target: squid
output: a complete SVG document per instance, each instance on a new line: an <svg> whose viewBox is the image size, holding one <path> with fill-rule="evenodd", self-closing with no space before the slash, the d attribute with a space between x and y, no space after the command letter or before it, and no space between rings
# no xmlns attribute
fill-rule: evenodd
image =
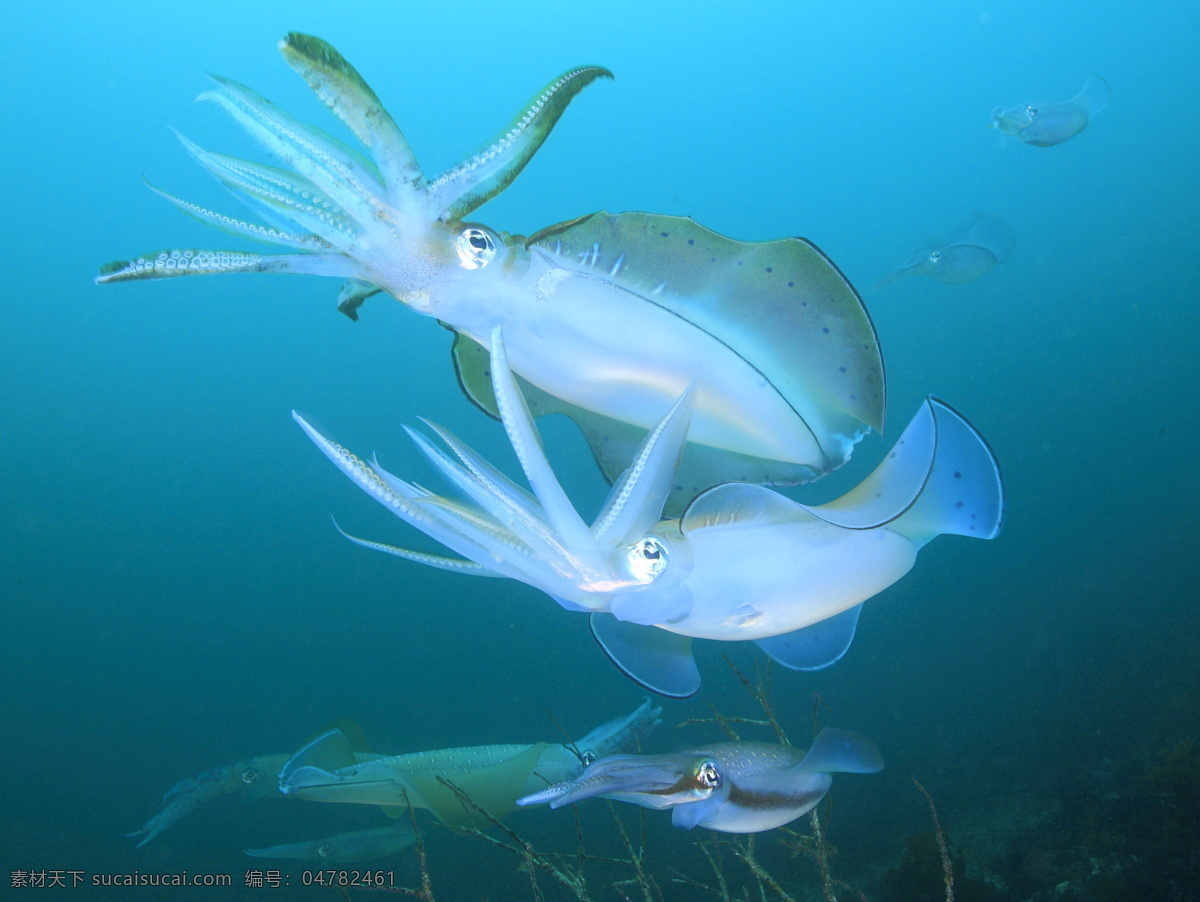
<svg viewBox="0 0 1200 902"><path fill-rule="evenodd" d="M426 421L450 453L411 428L409 437L463 498L439 496L349 452L293 411L297 423L335 466L388 510L462 557L426 553L344 535L358 544L431 566L461 573L517 579L546 593L565 609L590 613L591 632L610 659L640 685L668 697L688 697L701 687L691 648L693 638L755 641L770 657L795 670L820 669L843 657L853 637L862 603L898 580L913 566L918 550L940 533L992 539L1001 528L1004 500L1000 471L989 446L964 417L937 399L927 399L886 458L859 486L835 501L815 506L800 504L762 486L730 482L702 491L676 520L661 517L706 372L696 377L646 436L590 526L581 518L552 470L531 415L507 361L506 337L498 326L490 338L492 386L507 435L532 491L520 487L446 430Z"/></svg>
<svg viewBox="0 0 1200 902"><path fill-rule="evenodd" d="M954 229L947 240L931 239L918 249L900 266L873 287L880 288L908 275L920 274L947 283L964 283L978 279L1009 258L1015 246L1015 235L1007 222L995 215L976 211L971 218Z"/></svg>
<svg viewBox="0 0 1200 902"><path fill-rule="evenodd" d="M787 745L752 742L730 742L687 748L668 755L615 755L595 761L578 778L550 786L517 800L520 806L547 804L552 809L598 796L655 810L670 809L674 826L686 829L701 826L724 833L757 833L785 825L813 809L832 787L832 773L875 773L884 767L882 756L868 739L851 731L826 727L817 736L806 753Z"/></svg>
<svg viewBox="0 0 1200 902"><path fill-rule="evenodd" d="M294 755L279 772L279 792L311 801L378 805L394 817L406 812L408 807L428 810L446 826L485 828L489 818L499 818L516 809L517 799L543 785L573 779L586 765L617 750L636 745L660 723L661 708L646 700L630 715L602 724L575 744L547 743L480 746L413 753L364 761L357 760L341 731L333 730L320 735ZM450 782L487 815L466 805L446 782Z"/></svg>
<svg viewBox="0 0 1200 902"><path fill-rule="evenodd" d="M1060 144L1085 130L1093 117L1106 108L1111 100L1111 90L1105 79L1092 73L1087 79L1083 87L1074 97L1064 101L1036 101L1009 107L997 107L993 110L991 126L1031 146L1048 147Z"/></svg>
<svg viewBox="0 0 1200 902"><path fill-rule="evenodd" d="M661 723L661 708L645 700L631 713L599 725L578 742L495 745L438 750L397 756L355 751L344 729L327 730L297 753L256 756L179 781L164 796L164 807L138 830L126 835L138 839L138 849L207 801L241 791L246 800L268 796L309 797L336 802L333 786L321 790L322 776L313 765L335 761L341 769L383 762L368 773L385 776L395 784L409 787L408 805L427 809L447 823L463 824L463 805L437 782L438 775L452 780L469 795L497 817L514 809L517 797L547 783L572 779L595 759L635 747ZM403 817L389 826L338 834L313 840L245 850L249 856L335 863L369 860L398 852L414 841L410 821ZM392 815L403 812L403 794L397 791L384 804ZM328 784L354 785L344 772L325 779ZM438 788L421 794L431 781Z"/></svg>
<svg viewBox="0 0 1200 902"><path fill-rule="evenodd" d="M243 852L250 857L274 859L283 859L330 864L353 863L391 857L414 843L416 839L416 831L409 820L400 819L387 826L347 832L313 840L283 844L257 849L247 849Z"/></svg>
<svg viewBox="0 0 1200 902"><path fill-rule="evenodd" d="M139 829L125 835L139 840L136 848L141 848L179 820L202 805L216 798L238 793L247 801L278 794L277 777L279 771L289 758L288 753L257 756L220 767L212 768L194 776L178 781L163 797L163 808Z"/></svg>
<svg viewBox="0 0 1200 902"><path fill-rule="evenodd" d="M290 249L290 253L172 249L107 264L95 278L101 284L208 274L260 272L332 276L344 280L339 307L354 319L364 298L383 292L456 333L452 352L460 383L471 400L493 416L498 413L488 380L488 336L504 325L511 367L521 379L536 414L564 413L578 422L608 480L617 479L643 436L703 365L707 376L696 396L688 452L677 477L679 504L717 482L792 484L814 480L844 463L863 434L882 429L885 400L884 368L874 328L857 292L831 261L809 241L797 237L757 243L725 238L688 218L635 212L594 213L539 230L529 237L510 234L468 219L475 210L507 187L536 153L572 99L590 83L613 77L605 68L582 65L549 82L485 148L432 179L425 176L398 126L354 67L326 42L292 32L278 45L286 61L365 149L365 155L320 130L299 121L236 81L218 77L201 98L219 105L283 167L273 167L209 151L183 137L185 152L253 211L261 224L219 213L152 188L183 212L236 236Z"/></svg>

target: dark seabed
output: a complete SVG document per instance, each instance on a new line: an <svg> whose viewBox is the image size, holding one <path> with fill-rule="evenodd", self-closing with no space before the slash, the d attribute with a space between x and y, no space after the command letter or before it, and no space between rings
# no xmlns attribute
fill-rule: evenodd
<svg viewBox="0 0 1200 902"><path fill-rule="evenodd" d="M291 29L324 36L356 64L400 124L427 172L441 172L488 138L550 77L578 64L604 64L618 76L581 94L528 169L476 218L518 234L600 209L684 214L740 240L803 235L822 247L862 291L887 357L889 430L860 444L851 466L793 497L832 498L865 475L929 392L964 412L992 443L1007 479L1008 520L998 541L934 540L907 577L867 604L853 649L835 667L813 674L771 670L771 701L789 735L801 743L819 720L871 736L889 763L880 775L837 777L826 826L837 899L938 900L946 894L930 808L912 778L929 790L952 855L958 901L1200 899L1200 492L1192 469L1200 437L1200 177L1197 170L1200 14L1192 3L979 2L482 4L113 2L101 6L48 2L6 9L0 33L6 268L0 334L0 706L0 858L5 898L344 898L341 889L301 888L302 863L245 858L242 850L386 824L375 807L215 799L140 849L124 836L157 812L162 794L180 778L257 755L292 751L336 717L354 718L379 752L556 740L633 709L643 694L597 651L582 619L524 585L431 570L350 545L329 524L400 545L421 540L353 489L304 439L288 410L306 410L350 448L379 451L385 466L434 482L400 427L430 415L513 472L504 432L462 397L447 356L451 334L390 300L371 299L355 324L335 311L336 279L248 276L95 287L99 264L159 247L248 247L181 216L140 181L231 213L239 206L186 158L167 125L211 149L262 157L215 106L191 104L211 71L245 82L299 118L332 129L334 123L275 52L276 40ZM756 878L729 835L673 830L667 814L613 805L643 865L583 861L591 899L713 899L727 898L824 898L811 841L775 831L756 837L752 855L773 878ZM1017 234L1013 257L977 281L950 285L919 276L871 290L919 242L976 211L1001 215ZM433 895L439 900L535 898L520 855L422 821ZM722 738L720 727L685 719L762 714L721 655L751 678L766 659L752 646L698 643L704 690L688 702L667 702L651 751ZM1057 147L1032 148L987 127L994 106L1072 95L1093 71L1112 85L1113 102L1084 133ZM571 493L591 513L606 491L574 426L545 423L546 444ZM504 822L563 869L580 868L571 810L518 811ZM99 874L229 874L229 888L93 889ZM594 801L576 808L585 847L595 857L629 858L608 806ZM19 872L79 872L83 887L17 887ZM422 878L412 849L375 864L411 888ZM291 875L291 890L245 886L252 868ZM576 898L549 873L533 869L545 898Z"/></svg>

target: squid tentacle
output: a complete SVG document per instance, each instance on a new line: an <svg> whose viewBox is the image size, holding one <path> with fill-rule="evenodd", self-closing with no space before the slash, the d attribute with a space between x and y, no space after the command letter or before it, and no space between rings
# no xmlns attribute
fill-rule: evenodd
<svg viewBox="0 0 1200 902"><path fill-rule="evenodd" d="M540 502L552 527L572 551L598 557L598 546L588 526L582 519L559 482L543 450L532 415L509 367L501 329L497 327L492 331L490 348L493 383L498 408L511 444L533 492Z"/></svg>
<svg viewBox="0 0 1200 902"><path fill-rule="evenodd" d="M214 101L219 105L269 152L316 185L344 209L363 220L369 220L383 204L379 196L383 190L382 186L342 150L333 146L313 129L300 123L275 108L249 89L229 80L210 75L219 86L219 90L203 92L198 99Z"/></svg>
<svg viewBox="0 0 1200 902"><path fill-rule="evenodd" d="M279 48L286 61L307 83L316 96L370 151L381 173L391 204L399 210L410 204L414 189L422 189L424 179L416 158L403 134L373 91L353 66L333 47L319 38L293 32L280 42Z"/></svg>
<svg viewBox="0 0 1200 902"><path fill-rule="evenodd" d="M196 162L246 205L277 226L287 223L321 238L325 242L345 252L361 234L360 228L340 206L325 197L311 181L295 173L204 150L180 134L181 143Z"/></svg>
<svg viewBox="0 0 1200 902"><path fill-rule="evenodd" d="M180 198L158 188L144 180L147 188L188 215L206 224L231 234L243 236L266 243L302 249L330 249L328 243L314 235L297 235L267 226L260 225L216 212Z"/></svg>
<svg viewBox="0 0 1200 902"><path fill-rule="evenodd" d="M333 523L338 532L346 539L359 546L378 551L436 568L454 572L460 572L489 577L500 577L501 574L491 571L474 561L450 558L440 555L403 548L354 536L342 529L335 519Z"/></svg>
<svg viewBox="0 0 1200 902"><path fill-rule="evenodd" d="M486 148L443 173L428 184L431 214L445 222L460 220L502 191L512 182L544 142L572 99L597 78L614 78L609 70L596 66L586 66L565 73L545 86L516 118Z"/></svg>
<svg viewBox="0 0 1200 902"><path fill-rule="evenodd" d="M150 252L130 260L116 261L103 265L93 280L98 284L128 281L160 279L181 276L255 272L285 273L347 277L351 275L351 263L341 254L301 254L261 255L247 252L224 250L170 249L162 251Z"/></svg>
<svg viewBox="0 0 1200 902"><path fill-rule="evenodd" d="M527 547L546 557L557 572L569 579L576 573L570 562L572 557L540 515L536 506L525 503L516 492L518 487L501 474L497 483L486 473L476 473L451 461L418 432L408 429L410 436L417 446L448 480L469 496L499 523L522 539Z"/></svg>

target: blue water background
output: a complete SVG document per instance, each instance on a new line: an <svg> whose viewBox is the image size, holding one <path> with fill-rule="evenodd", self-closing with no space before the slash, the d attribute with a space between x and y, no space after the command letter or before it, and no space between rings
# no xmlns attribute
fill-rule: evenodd
<svg viewBox="0 0 1200 902"><path fill-rule="evenodd" d="M305 439L287 413L299 406L351 448L379 451L386 466L430 480L400 426L429 415L511 468L501 430L461 397L448 359L449 333L391 301L370 300L356 324L336 313L334 279L250 276L97 287L90 281L100 263L163 247L249 247L186 218L143 188L140 180L232 213L239 207L187 159L166 125L213 149L262 158L215 106L191 104L210 70L242 81L301 118L332 129L332 122L274 50L285 30L322 35L354 62L391 111L431 176L487 141L551 76L579 64L605 64L618 76L581 94L529 168L477 218L520 234L598 209L684 214L742 240L804 235L824 249L862 290L883 344L889 376L888 437L864 440L853 464L815 494L845 489L869 469L929 392L961 409L992 442L1007 478L1009 518L1000 540L937 539L904 580L867 605L855 646L838 666L814 676L775 672L773 701L799 740L810 730L814 691L829 704L821 719L871 735L890 761L884 774L838 780L834 833L845 869L885 867L929 817L908 776L922 778L951 829L982 821L1006 801L1079 780L1111 760L1142 761L1199 729L1200 494L1194 474L1200 380L1199 9L1176 2L647 3L551 4L114 2L24 4L1 14L0 158L5 219L0 351L0 879L17 869L245 871L241 849L376 824L373 811L310 805L214 803L137 852L123 836L150 816L175 779L255 754L291 750L335 716L355 717L382 752L555 738L550 712L575 734L633 707L641 695L596 650L582 620L525 586L437 572L356 548L335 535L329 512L354 532L405 544L414 536L352 488ZM979 209L1005 217L1018 235L1012 260L967 286L914 278L869 290L921 240ZM986 128L994 105L1072 96L1093 71L1113 85L1113 103L1082 136L1055 148L1033 149ZM719 654L752 671L757 650L701 643L702 695L669 708L653 749L719 737L716 727L675 727L686 717L755 711ZM546 424L547 444L572 493L593 509L605 491L571 425ZM434 833L433 876L452 888L473 841ZM570 828L545 811L517 814L513 825L533 833ZM514 861L498 855L484 880L513 880ZM654 817L665 856L680 839Z"/></svg>

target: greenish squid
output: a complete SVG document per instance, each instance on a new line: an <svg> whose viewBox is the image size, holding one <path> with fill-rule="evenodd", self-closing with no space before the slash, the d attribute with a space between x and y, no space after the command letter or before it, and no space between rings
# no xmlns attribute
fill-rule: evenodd
<svg viewBox="0 0 1200 902"><path fill-rule="evenodd" d="M509 185L541 146L571 100L587 85L612 74L596 65L573 69L550 81L484 149L434 178L426 178L402 133L370 87L336 49L316 38L292 32L279 44L284 58L366 149L366 156L317 128L301 123L240 83L222 77L200 98L217 103L283 167L274 167L212 152L182 138L186 152L264 221L245 221L157 192L188 214L235 235L291 249L291 253L173 249L105 265L95 281L104 283L223 273L270 272L333 276L344 280L339 307L354 319L364 298L382 291L455 332L453 354L460 382L470 398L493 416L498 411L487 379L489 335L503 325L510 361L535 414L566 413L580 425L609 481L618 478L644 435L701 370L687 452L679 472L672 510L716 483L793 484L817 478L843 464L866 431L882 429L885 398L883 363L872 323L854 287L819 249L801 237L750 243L726 238L682 216L599 212L545 228L526 238L469 220L470 214Z"/></svg>
<svg viewBox="0 0 1200 902"><path fill-rule="evenodd" d="M448 826L467 826L480 820L439 778L453 782L469 799L496 818L514 810L518 798L548 784L572 779L594 760L624 750L633 749L660 724L661 708L645 700L631 713L599 725L577 742L485 745L425 751L391 756L356 750L348 734L357 732L344 727L327 730L295 754L260 755L178 781L164 796L164 807L138 830L126 835L138 839L139 849L192 811L212 800L239 792L246 801L269 796L379 804L393 817L407 813L406 805L427 810ZM338 863L365 861L396 854L415 840L411 819L403 816L388 825L245 851L252 857Z"/></svg>

